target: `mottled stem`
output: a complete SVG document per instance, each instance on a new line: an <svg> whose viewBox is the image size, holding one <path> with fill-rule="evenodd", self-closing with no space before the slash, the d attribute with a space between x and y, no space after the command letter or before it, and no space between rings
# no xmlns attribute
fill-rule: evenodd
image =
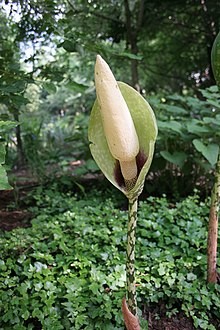
<svg viewBox="0 0 220 330"><path fill-rule="evenodd" d="M128 226L127 241L127 261L126 266L127 284L128 306L129 309L134 316L138 315L137 314L137 302L136 297L135 276L135 270L134 266L135 260L135 247L136 233L137 211L137 206L138 200L136 197L135 199L129 200Z"/></svg>
<svg viewBox="0 0 220 330"><path fill-rule="evenodd" d="M211 203L209 219L208 236L208 240L207 259L207 279L208 283L216 283L218 275L217 274L217 252L218 230L218 217L220 197L220 153L219 151L218 161L216 166L215 175L215 180L212 192L211 199Z"/></svg>

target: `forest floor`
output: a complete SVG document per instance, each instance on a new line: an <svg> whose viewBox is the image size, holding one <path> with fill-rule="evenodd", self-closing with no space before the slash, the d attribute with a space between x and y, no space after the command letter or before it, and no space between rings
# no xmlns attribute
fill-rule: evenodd
<svg viewBox="0 0 220 330"><path fill-rule="evenodd" d="M27 207L24 202L26 196L31 192L33 188L37 186L37 183L29 173L24 170L15 173L15 190L0 191L0 230L9 231L19 227L27 227L31 226L31 220L33 216L30 211L28 211ZM145 305L143 308L143 317L148 320L148 330L195 330L201 328L195 328L191 319L185 316L183 312L180 312L170 317L166 316L166 310L165 305L162 301L160 304L153 305L148 308Z"/></svg>

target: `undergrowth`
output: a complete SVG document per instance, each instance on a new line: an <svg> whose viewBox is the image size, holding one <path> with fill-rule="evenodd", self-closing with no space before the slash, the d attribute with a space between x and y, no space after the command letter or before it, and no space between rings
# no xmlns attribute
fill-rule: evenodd
<svg viewBox="0 0 220 330"><path fill-rule="evenodd" d="M80 199L69 194L62 194L53 189L45 191L39 190L34 195L36 206L31 209L35 215L30 228L22 228L7 232L0 231L0 330L19 329L51 329L120 330L124 329L121 307L121 301L125 293L125 254L127 223L127 213L110 199L104 200L102 194L94 191ZM206 243L209 203L199 201L196 195L174 204L169 203L166 198L149 198L139 204L136 256L137 286L139 313L142 318L142 328L147 330L147 322L142 314L142 307L161 302L165 302L168 316L183 310L188 317L192 317L196 329L217 329L210 320L220 321L220 285L206 285Z"/></svg>

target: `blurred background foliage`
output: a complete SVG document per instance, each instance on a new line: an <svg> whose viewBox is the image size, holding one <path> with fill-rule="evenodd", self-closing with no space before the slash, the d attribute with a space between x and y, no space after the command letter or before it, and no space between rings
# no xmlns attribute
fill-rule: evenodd
<svg viewBox="0 0 220 330"><path fill-rule="evenodd" d="M87 136L88 119L95 96L93 77L93 71L96 54L101 54L110 65L117 79L126 82L139 90L152 106L157 117L159 132L155 156L145 189L145 193L160 195L164 193L176 197L188 195L196 186L204 196L211 191L212 173L216 163L219 148L220 104L219 100L220 96L215 85L210 61L212 45L220 26L220 2L212 0L180 1L113 0L106 2L87 0L48 1L24 0L16 1L6 0L0 4L0 120L1 143L6 147L6 163L13 171L23 168L29 168L40 182L54 181L59 175L66 183L69 175L74 175L80 180L83 175L100 173L91 158ZM18 123L15 128L1 129L4 125L4 121ZM81 164L74 169L72 164Z"/></svg>

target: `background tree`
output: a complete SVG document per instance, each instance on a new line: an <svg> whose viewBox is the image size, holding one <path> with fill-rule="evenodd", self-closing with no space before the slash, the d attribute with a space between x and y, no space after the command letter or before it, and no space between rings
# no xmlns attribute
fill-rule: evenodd
<svg viewBox="0 0 220 330"><path fill-rule="evenodd" d="M19 62L19 49L18 45L15 40L16 36L16 26L8 21L3 13L0 13L0 19L1 17L0 26L1 24L0 33L1 44L0 55L1 59L0 68L0 94L1 112L3 117L6 118L10 117L17 122L19 121L19 116L21 107L29 101L25 98L24 94L27 84L33 80L21 70ZM21 165L23 164L25 160L23 146L21 136L20 127L19 125L15 127L16 133L16 137L18 157L18 164Z"/></svg>
<svg viewBox="0 0 220 330"><path fill-rule="evenodd" d="M194 95L204 98L198 88L214 84L210 67L210 46L219 27L220 5L212 1L174 1L167 0L162 3L158 1L151 2L143 0L130 1L121 0L104 3L95 0L87 1L78 0L38 2L34 1L7 1L7 12L10 12L6 23L13 27L12 39L17 42L17 60L26 73L20 79L25 85L25 89L17 92L16 97L22 97L23 104L18 107L22 115L23 123L18 127L21 131L21 141L31 153L30 133L32 129L42 152L44 144L49 156L47 147L56 150L55 154L60 154L58 148L58 121L63 128L61 141L65 142L65 148L61 148L69 156L70 150L66 142L72 139L77 147L76 137L80 137L84 144L81 149L85 153L75 152L86 160L88 153L88 142L85 135L87 119L95 96L93 78L93 70L96 53L101 54L107 61L111 61L115 76L140 90L148 100L150 96L157 113L163 121L181 121L183 112L186 118L201 118L201 111L196 111L199 105ZM164 173L167 173L167 162L176 157L175 148L170 145L172 135L176 145L183 146L183 152L188 149L192 152L194 147L186 143L189 131L183 126L176 131L176 125L169 137L166 128L160 126L160 135L167 137L163 150L157 150L155 160L163 160ZM198 158L193 178L197 180L206 169ZM182 169L189 176L190 170L185 170L187 164L193 165L194 154L184 162ZM33 90L26 85L35 82L38 97L29 97ZM183 162L178 160L174 166L178 166L175 173L179 173ZM25 119L25 114L39 118L31 121ZM15 86L19 78L12 75ZM169 152L167 158L159 152ZM179 96L169 97L177 91ZM31 105L27 104L27 98L31 99ZM174 170L169 168L171 177ZM188 98L182 99L186 93ZM181 112L177 107L184 108ZM34 159L30 153L29 159ZM23 84L18 83L20 89ZM69 130L74 127L73 133ZM185 183L186 178L181 176ZM158 100L162 94L161 102ZM12 81L6 83L12 85ZM176 140L176 134L180 139Z"/></svg>

